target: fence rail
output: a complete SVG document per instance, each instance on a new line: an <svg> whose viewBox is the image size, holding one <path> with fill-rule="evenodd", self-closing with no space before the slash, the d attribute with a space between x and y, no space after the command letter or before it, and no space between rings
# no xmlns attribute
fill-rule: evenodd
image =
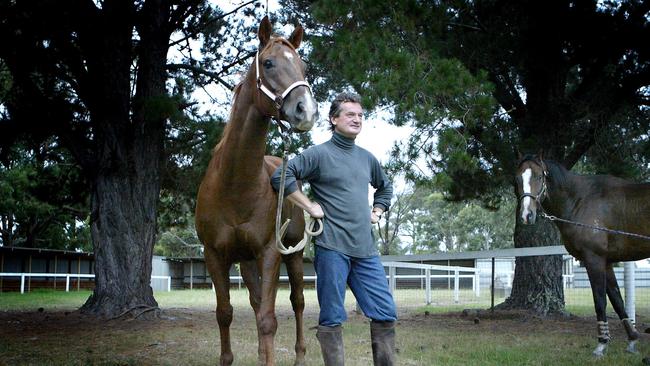
<svg viewBox="0 0 650 366"><path fill-rule="evenodd" d="M425 303L428 305L432 303L431 286L431 282L432 278L453 278L454 286L453 294L454 302L459 303L460 283L460 278L470 278L472 281L472 290L476 297L480 296L479 276L480 272L477 268L468 267L450 266L422 264L414 263L389 261L382 263L384 267L388 267L389 271L388 278L390 290L394 293L396 289L397 279L417 278L424 279L425 283ZM418 269L424 271L424 275L396 275L397 268ZM430 271L440 271L453 272L453 274L441 275L432 275ZM468 272L472 275L460 275L461 272Z"/></svg>
<svg viewBox="0 0 650 366"><path fill-rule="evenodd" d="M42 277L46 278L51 277L57 278L58 277L64 277L66 280L66 292L69 292L70 286L70 278L76 278L78 282L81 278L85 278L94 279L96 275L92 274L85 274L43 273L0 273L0 277L7 277L11 278L13 277L20 278L20 292L25 294L25 283L27 277ZM171 291L171 276L153 276L152 274L151 279L163 279L167 281L167 291Z"/></svg>

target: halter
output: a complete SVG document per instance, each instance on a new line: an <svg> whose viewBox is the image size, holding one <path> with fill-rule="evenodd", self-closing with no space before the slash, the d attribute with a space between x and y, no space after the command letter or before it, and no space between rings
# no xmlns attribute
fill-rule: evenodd
<svg viewBox="0 0 650 366"><path fill-rule="evenodd" d="M260 75L259 68L259 50L257 50L255 58L256 82L258 90L260 91L270 99L273 101L277 111L277 115L273 116L276 120L279 126L283 129L287 129L281 122L280 115L280 111L284 103L284 100L288 94L296 88L302 86L307 87L310 93L313 95L310 85L306 81L302 80L295 82L285 89L285 91L279 95L275 94L263 84L262 79Z"/></svg>
<svg viewBox="0 0 650 366"><path fill-rule="evenodd" d="M548 171L543 161L539 164L542 169L542 185L538 193L535 195L531 193L524 193L520 195L519 200L520 201L527 197L531 198L535 201L539 202L541 207L541 202L547 193L547 188L546 179L548 176Z"/></svg>

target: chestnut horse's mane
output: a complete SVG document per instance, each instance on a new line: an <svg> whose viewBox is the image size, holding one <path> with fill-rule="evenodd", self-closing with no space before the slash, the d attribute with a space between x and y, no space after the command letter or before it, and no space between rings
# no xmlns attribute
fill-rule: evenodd
<svg viewBox="0 0 650 366"><path fill-rule="evenodd" d="M248 77L249 72L248 72L239 83L234 87L233 92L233 96L231 109L229 118L227 123L222 134L222 136L218 144L213 148L213 153L216 153L222 149L224 144L228 139L229 134L233 128L230 122L233 118L234 108L235 103L237 102L238 96L244 84ZM273 35L269 41L263 49L259 53L263 53L266 49L277 43L282 43L290 48L295 51L295 47L287 40L277 35ZM255 66L253 64L250 69L251 69Z"/></svg>

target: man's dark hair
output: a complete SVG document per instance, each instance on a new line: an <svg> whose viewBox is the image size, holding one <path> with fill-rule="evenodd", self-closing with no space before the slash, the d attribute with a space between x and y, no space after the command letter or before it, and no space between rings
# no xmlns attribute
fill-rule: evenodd
<svg viewBox="0 0 650 366"><path fill-rule="evenodd" d="M338 94L332 102L330 108L329 112L329 116L330 130L334 132L335 126L332 122L332 118L338 117L341 111L341 107L343 103L349 102L361 104L361 98L358 94L350 92L343 92Z"/></svg>

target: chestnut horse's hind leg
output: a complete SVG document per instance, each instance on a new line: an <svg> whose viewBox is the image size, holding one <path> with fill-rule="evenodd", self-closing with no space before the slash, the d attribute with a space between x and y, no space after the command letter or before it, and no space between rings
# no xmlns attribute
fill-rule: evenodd
<svg viewBox="0 0 650 366"><path fill-rule="evenodd" d="M640 336L634 326L634 321L628 317L616 278L611 264L608 264L606 272L607 278L607 294L614 309L620 318L628 336L628 343L627 352L634 353L638 353L636 346Z"/></svg>
<svg viewBox="0 0 650 366"><path fill-rule="evenodd" d="M257 318L260 309L261 299L261 282L260 273L258 269L259 261L253 260L251 261L244 261L240 262L241 274L248 289L249 293L249 300L250 304ZM261 341L261 333L258 325L257 329L258 337L258 362L262 364L265 360L265 354L264 345Z"/></svg>
<svg viewBox="0 0 650 366"><path fill-rule="evenodd" d="M233 316L233 309L230 302L229 285L230 287L229 275L230 263L226 263L224 259L216 254L214 250L208 246L205 246L204 254L207 266L215 288L217 304L216 311L216 316L220 333L220 343L221 347L220 362L220 366L228 366L232 364L234 359L231 346L229 328L232 322Z"/></svg>
<svg viewBox="0 0 650 366"><path fill-rule="evenodd" d="M303 315L305 304L303 291L304 287L303 252L301 251L285 257L285 262L291 287L291 293L290 298L295 316L296 332L296 340L295 347L296 357L294 366L301 366L305 364L305 358L306 348L304 338Z"/></svg>
<svg viewBox="0 0 650 366"><path fill-rule="evenodd" d="M606 260L592 253L588 253L584 258L584 262L591 285L598 326L598 344L593 352L594 356L599 357L603 356L609 342L610 338L609 330L606 315Z"/></svg>
<svg viewBox="0 0 650 366"><path fill-rule="evenodd" d="M260 343L263 343L266 359L265 366L271 366L275 365L274 352L274 339L278 325L275 313L275 303L278 284L280 263L281 259L280 254L277 250L273 242L264 248L262 271L262 285L260 309L256 317L258 328L261 335Z"/></svg>

